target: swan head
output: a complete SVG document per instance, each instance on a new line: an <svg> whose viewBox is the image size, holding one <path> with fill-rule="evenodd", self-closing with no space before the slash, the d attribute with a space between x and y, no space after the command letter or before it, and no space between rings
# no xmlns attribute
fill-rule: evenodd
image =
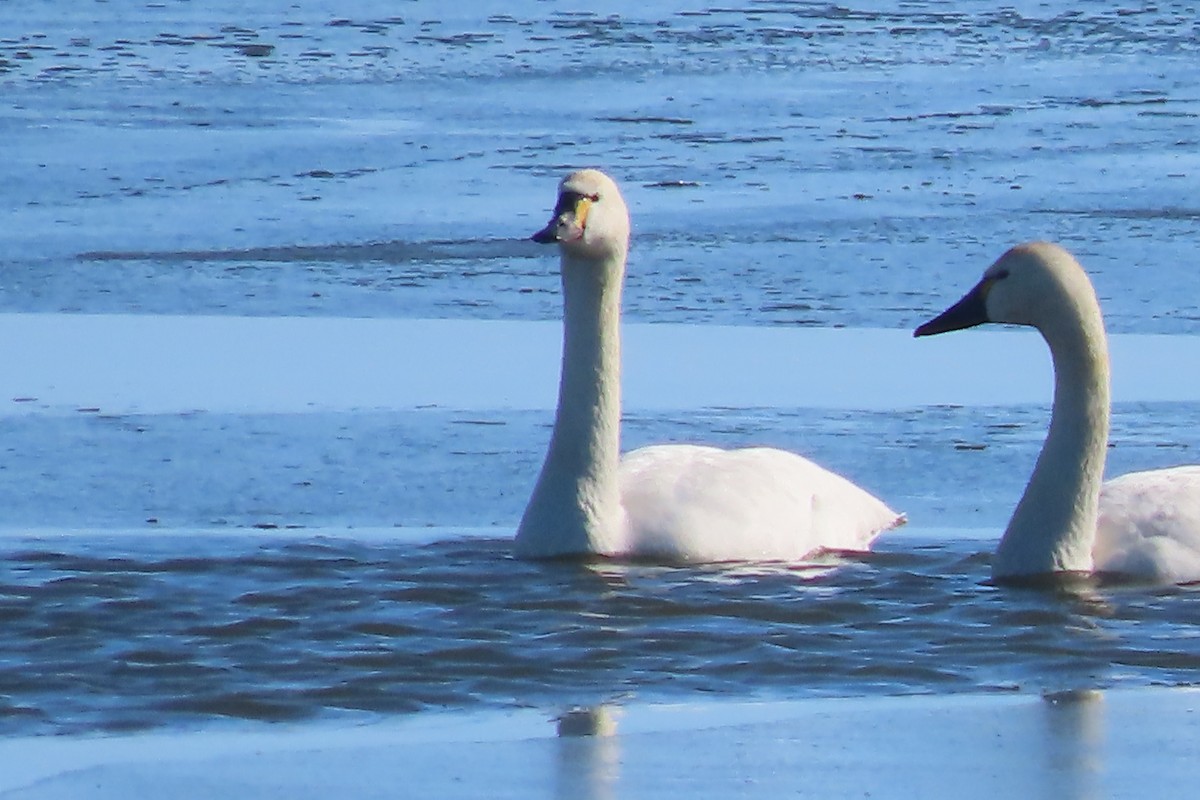
<svg viewBox="0 0 1200 800"><path fill-rule="evenodd" d="M599 170L585 169L570 174L560 182L557 202L550 221L543 229L532 235L532 241L544 244L558 243L565 254L596 260L624 254L627 250L630 233L630 221L628 209L615 181Z"/></svg>
<svg viewBox="0 0 1200 800"><path fill-rule="evenodd" d="M914 336L921 337L959 330L990 322L1034 326L1050 339L1060 327L1078 326L1081 316L1099 316L1099 307L1091 283L1083 269L1070 253L1058 245L1046 242L1030 242L1012 248L988 268L979 282L955 304L914 331Z"/></svg>

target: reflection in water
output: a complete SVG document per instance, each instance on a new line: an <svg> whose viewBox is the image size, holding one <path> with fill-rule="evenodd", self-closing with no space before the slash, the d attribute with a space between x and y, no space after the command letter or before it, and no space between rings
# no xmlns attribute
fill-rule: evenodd
<svg viewBox="0 0 1200 800"><path fill-rule="evenodd" d="M616 732L619 710L609 706L601 705L593 707L572 710L559 717L558 724L555 793L556 800L608 800L616 796L615 788L619 776L620 748Z"/></svg>
<svg viewBox="0 0 1200 800"><path fill-rule="evenodd" d="M559 737L604 737L616 735L618 710L606 705L599 705L594 707L572 709L559 717L557 730Z"/></svg>
<svg viewBox="0 0 1200 800"><path fill-rule="evenodd" d="M1104 695L1098 690L1071 690L1044 695L1044 721L1046 781L1041 795L1049 800L1089 800L1103 796L1098 779L1104 768Z"/></svg>

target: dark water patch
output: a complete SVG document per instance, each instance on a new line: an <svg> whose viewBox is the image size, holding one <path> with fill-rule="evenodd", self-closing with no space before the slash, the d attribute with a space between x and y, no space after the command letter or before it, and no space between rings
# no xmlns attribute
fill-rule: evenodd
<svg viewBox="0 0 1200 800"><path fill-rule="evenodd" d="M148 261L168 263L189 262L289 263L322 262L355 263L384 263L397 264L520 258L542 252L536 245L523 238L481 241L473 240L417 242L390 241L353 244L266 247L235 250L186 251L100 251L81 253L79 258L90 261ZM321 174L308 173L310 177L335 177L332 172L314 171Z"/></svg>
<svg viewBox="0 0 1200 800"><path fill-rule="evenodd" d="M892 123L907 122L913 122L925 120L953 120L968 119L974 117L1003 117L1012 115L1017 110L1010 106L984 105L968 111L943 111L903 116L893 116L870 121L879 121Z"/></svg>
<svg viewBox="0 0 1200 800"><path fill-rule="evenodd" d="M5 644L21 657L0 662L0 685L10 712L0 714L0 728L12 733L175 725L222 718L274 721L306 719L350 710L389 714L430 708L562 704L634 694L645 700L677 698L692 693L790 697L985 690L1008 686L1051 691L1084 679L1091 687L1185 682L1200 655L1200 638L1188 636L1191 593L1093 589L1080 593L998 589L986 581L988 557L972 543L925 543L911 550L899 540L864 558L836 558L803 568L764 565L682 568L603 562L587 565L512 561L505 541L472 539L415 545L384 541L258 542L228 538L211 545L209 579L190 567L161 581L161 540L124 539L121 559L132 564L134 614L107 607L95 576L106 559L80 557L97 548L112 550L113 540L59 539L64 560L26 563L6 554L4 570L34 574L26 621L5 628ZM322 553L341 564L336 572L301 566ZM47 587L59 587L53 604L42 596ZM64 612L77 620L70 627L59 624Z"/></svg>
<svg viewBox="0 0 1200 800"><path fill-rule="evenodd" d="M657 134L658 138L684 143L690 145L743 144L753 144L784 141L784 137L775 135L742 135L711 132L707 133L697 132L693 133L669 133Z"/></svg>
<svg viewBox="0 0 1200 800"><path fill-rule="evenodd" d="M1088 266L1104 304L1108 329L1114 332L1195 333L1200 307L1200 273L1187 269L1190 230L1200 212L1184 203L1113 206L1109 197L1068 206L1058 197L1018 216L999 214L972 219L975 233L963 239L961 220L888 216L844 223L809 219L806 209L763 190L765 207L713 217L704 211L714 189L708 180L690 172L645 181L637 190L661 203L698 206L687 215L687 224L636 217L623 311L629 320L699 323L911 328L946 306L949 286L964 286L966 273L977 274L1009 244L1036 236L1061 240ZM480 317L498 319L559 319L561 308L557 259L552 251L525 240L545 219L547 200L540 199L525 209L526 222L511 224L508 238L407 240L203 249L89 250L77 258L4 264L0 311L341 316ZM848 190L837 201L860 205L892 202L874 189L869 200L855 200ZM862 157L890 160L909 157L889 149ZM1129 251L1141 241L1153 241L1153 254ZM995 184L1008 191L1015 178L1009 174Z"/></svg>
<svg viewBox="0 0 1200 800"><path fill-rule="evenodd" d="M297 702L288 697L286 690L280 692L278 699L241 693L234 693L174 699L163 702L160 707L166 712L182 712L204 716L216 716L270 722L299 721L313 716L311 709L301 702Z"/></svg>
<svg viewBox="0 0 1200 800"><path fill-rule="evenodd" d="M264 43L248 43L240 42L238 43L217 43L213 46L230 48L235 50L242 55L254 58L264 58L272 55L275 51L275 45Z"/></svg>
<svg viewBox="0 0 1200 800"><path fill-rule="evenodd" d="M701 186L700 182L695 181L680 179L671 180L657 181L645 184L645 188L658 189L676 189L697 188Z"/></svg>
<svg viewBox="0 0 1200 800"><path fill-rule="evenodd" d="M612 116L599 118L600 121L610 122L640 124L660 124L685 126L695 124L694 120L686 118L655 116Z"/></svg>
<svg viewBox="0 0 1200 800"><path fill-rule="evenodd" d="M1128 220L1174 220L1195 221L1200 219L1200 209L1185 207L1167 207L1154 209L1126 208L1070 209L1066 208L1052 209L1044 209L1036 213L1047 213Z"/></svg>

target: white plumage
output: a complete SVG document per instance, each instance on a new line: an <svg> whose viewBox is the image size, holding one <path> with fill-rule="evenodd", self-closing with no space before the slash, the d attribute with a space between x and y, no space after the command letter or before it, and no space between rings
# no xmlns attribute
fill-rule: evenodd
<svg viewBox="0 0 1200 800"><path fill-rule="evenodd" d="M1096 568L1103 571L1134 575L1165 583L1180 583L1200 580L1200 466L1181 466L1173 468L1132 473L1107 481L1100 490L1098 533L1093 551Z"/></svg>
<svg viewBox="0 0 1200 800"><path fill-rule="evenodd" d="M866 550L877 535L905 520L863 489L793 453L769 448L731 450L695 445L654 445L619 456L620 418L620 301L629 237L629 215L616 183L598 170L582 170L563 179L552 220L533 240L560 245L564 304L564 346L558 406L547 456L515 537L517 554L526 557L600 555L677 562L707 562L757 560L796 560L821 549Z"/></svg>
<svg viewBox="0 0 1200 800"><path fill-rule="evenodd" d="M1102 484L1110 416L1109 359L1101 310L1090 280L1073 256L1055 244L1036 242L1012 248L987 270L979 284L953 306L916 330L916 336L937 334L993 321L1036 327L1049 346L1055 370L1055 392L1048 434L1032 475L999 544L992 566L996 579L1021 579L1066 572L1103 572L1174 584L1200 580L1200 465L1132 473Z"/></svg>

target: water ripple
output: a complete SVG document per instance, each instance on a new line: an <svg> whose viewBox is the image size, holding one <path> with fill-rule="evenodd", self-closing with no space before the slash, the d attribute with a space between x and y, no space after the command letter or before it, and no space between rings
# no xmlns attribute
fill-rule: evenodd
<svg viewBox="0 0 1200 800"><path fill-rule="evenodd" d="M346 712L405 713L427 708L591 703L635 694L644 699L670 698L693 692L747 696L798 696L1026 689L1054 691L1073 687L1189 683L1200 663L1200 638L1194 634L1193 591L1088 586L1041 590L1001 589L988 584L986 543L931 543L848 559L831 557L813 565L670 568L633 564L532 564L511 560L506 540L468 539L413 545L396 542L282 538L264 542L222 536L205 544L213 553L180 558L144 548L141 537L120 540L121 553L95 557L88 552L114 545L67 536L40 549L13 548L0 574L6 621L0 669L0 729L8 733L143 728L219 719L292 720Z"/></svg>
<svg viewBox="0 0 1200 800"><path fill-rule="evenodd" d="M36 3L14 10L7 37L0 39L0 75L8 79L45 82L84 81L107 72L127 78L172 78L192 72L243 81L274 74L315 82L350 73L367 74L382 80L400 80L437 72L458 77L571 73L587 67L642 68L648 59L660 68L695 71L728 68L729 62L792 67L824 65L830 60L829 42L837 43L836 64L843 67L884 59L904 64L915 59L982 58L996 43L1016 51L1044 49L1050 39L1071 53L1121 53L1133 48L1170 54L1195 50L1194 20L1187 4L1167 2L1139 9L949 9L943 4L899 3L890 8L863 10L832 4L753 4L749 7L677 8L618 3L609 14L544 11L538 4L510 3L509 13L486 16L438 7L436 15L376 16L364 8L348 15L343 4L313 3L282 15L267 6L214 4L206 16L159 5L142 8L122 26L113 26L99 10L89 27L54 26L54 7ZM219 23L236 15L238 26Z"/></svg>

